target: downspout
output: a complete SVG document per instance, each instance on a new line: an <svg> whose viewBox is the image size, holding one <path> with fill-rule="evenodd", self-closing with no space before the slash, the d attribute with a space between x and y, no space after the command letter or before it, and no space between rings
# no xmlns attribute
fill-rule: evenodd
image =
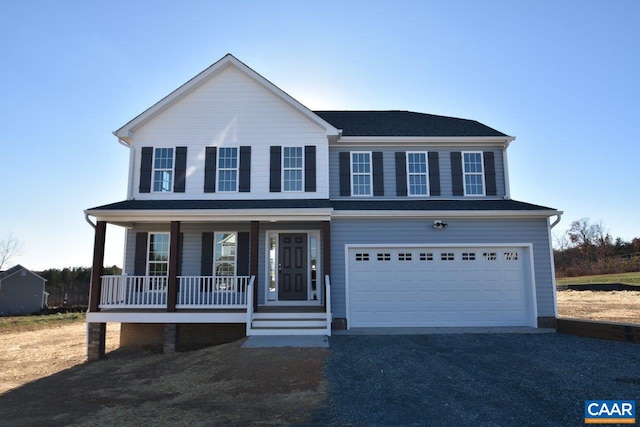
<svg viewBox="0 0 640 427"><path fill-rule="evenodd" d="M118 137L114 131L113 135L117 137L118 142L122 145L130 149L130 157L128 175L128 181L129 183L127 191L127 200L133 200L133 173L134 157L135 153L132 146L125 141Z"/></svg>
<svg viewBox="0 0 640 427"><path fill-rule="evenodd" d="M85 219L88 224L95 230L96 228L96 224L93 223L89 218L89 214L85 212Z"/></svg>
<svg viewBox="0 0 640 427"><path fill-rule="evenodd" d="M561 221L562 213L559 213L556 215L557 219L550 225L550 229L552 229Z"/></svg>

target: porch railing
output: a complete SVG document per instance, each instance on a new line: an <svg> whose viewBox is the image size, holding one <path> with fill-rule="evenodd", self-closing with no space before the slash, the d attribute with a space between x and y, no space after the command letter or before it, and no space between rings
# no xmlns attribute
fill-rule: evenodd
<svg viewBox="0 0 640 427"><path fill-rule="evenodd" d="M180 276L178 280L178 291L176 308L195 308L206 309L245 308L247 303L247 287L251 278L250 276L232 276L222 277L200 276ZM102 276L102 285L99 308L167 308L167 277L141 276L132 276L120 275L118 276Z"/></svg>
<svg viewBox="0 0 640 427"><path fill-rule="evenodd" d="M250 276L227 276L221 277L199 276L181 276L179 280L178 298L176 308L239 308L246 307L247 303L247 287L251 278Z"/></svg>

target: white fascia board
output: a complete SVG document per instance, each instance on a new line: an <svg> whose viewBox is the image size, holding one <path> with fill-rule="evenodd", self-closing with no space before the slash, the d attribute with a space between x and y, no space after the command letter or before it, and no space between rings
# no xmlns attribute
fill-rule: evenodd
<svg viewBox="0 0 640 427"><path fill-rule="evenodd" d="M432 210L428 211L392 210L337 210L332 215L333 218L402 218L406 219L413 218L438 219L461 218L546 218L563 213L555 210L530 210L526 211L516 210L510 211L506 210L482 211L473 211L469 210L463 211L458 210L448 211L440 211Z"/></svg>
<svg viewBox="0 0 640 427"><path fill-rule="evenodd" d="M250 221L257 220L266 222L275 221L329 221L334 209L228 209L222 210L186 209L184 210L122 210L118 211L108 210L98 210L84 211L89 215L93 216L99 221L124 223L139 222L166 222L171 221L194 222L209 222L213 221L228 222Z"/></svg>
<svg viewBox="0 0 640 427"><path fill-rule="evenodd" d="M449 146L454 144L462 147L483 145L488 146L495 146L505 148L516 138L511 136L501 137L416 137L370 136L342 136L336 142L329 145L342 146L353 146L390 145L427 146L439 146L444 145Z"/></svg>
<svg viewBox="0 0 640 427"><path fill-rule="evenodd" d="M210 324L219 323L246 323L247 316L245 311L240 311L232 313L198 312L120 312L99 311L101 312L87 312L86 317L87 323L107 323L111 322L126 323L206 323Z"/></svg>
<svg viewBox="0 0 640 427"><path fill-rule="evenodd" d="M233 66L258 83L275 95L279 97L319 126L325 129L327 136L336 136L340 134L339 130L334 127L292 97L270 82L255 71L240 61L231 54L227 54L221 59L210 66L179 87L113 133L115 136L129 144L134 131L137 128L160 112L167 108L175 102L188 94L193 90L229 66Z"/></svg>

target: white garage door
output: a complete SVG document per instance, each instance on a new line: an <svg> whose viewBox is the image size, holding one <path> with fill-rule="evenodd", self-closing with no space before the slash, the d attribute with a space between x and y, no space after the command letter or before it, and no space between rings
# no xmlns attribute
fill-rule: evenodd
<svg viewBox="0 0 640 427"><path fill-rule="evenodd" d="M410 247L406 248L386 247L348 248L348 327L403 327L466 326L534 326L532 285L527 277L528 265L527 247Z"/></svg>

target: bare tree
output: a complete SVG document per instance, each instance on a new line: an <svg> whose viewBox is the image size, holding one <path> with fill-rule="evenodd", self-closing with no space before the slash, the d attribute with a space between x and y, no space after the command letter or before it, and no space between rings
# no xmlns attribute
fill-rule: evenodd
<svg viewBox="0 0 640 427"><path fill-rule="evenodd" d="M612 238L601 221L595 222L591 222L589 218L582 218L579 220L573 221L567 233L569 240L587 256L592 256L596 258L602 258L607 255L612 251Z"/></svg>
<svg viewBox="0 0 640 427"><path fill-rule="evenodd" d="M6 265L15 257L19 256L21 254L22 246L23 246L22 242L17 239L14 235L10 233L0 240L0 271Z"/></svg>

